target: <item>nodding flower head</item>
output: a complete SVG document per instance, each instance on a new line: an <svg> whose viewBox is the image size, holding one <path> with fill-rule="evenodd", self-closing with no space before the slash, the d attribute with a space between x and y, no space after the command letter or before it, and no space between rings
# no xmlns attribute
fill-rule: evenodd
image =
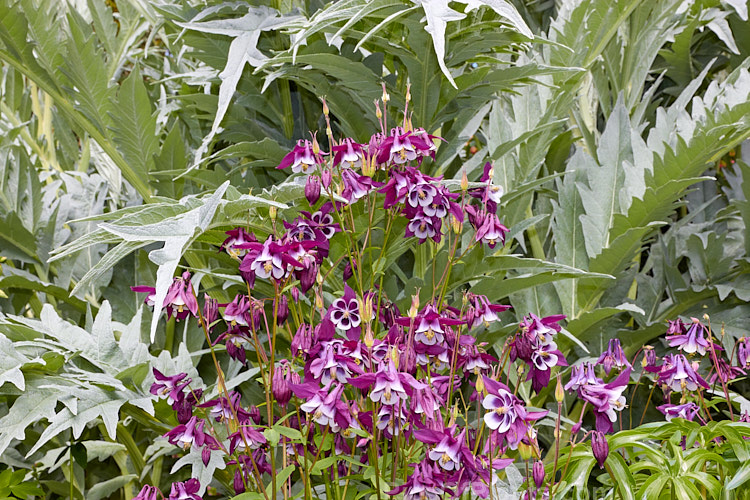
<svg viewBox="0 0 750 500"><path fill-rule="evenodd" d="M254 234L246 232L243 228L237 228L233 230L226 231L227 237L222 244L220 250L224 250L231 256L238 259L242 257L247 253L247 249L237 245L243 245L249 243L253 243L258 241Z"/></svg>
<svg viewBox="0 0 750 500"><path fill-rule="evenodd" d="M147 485L143 487L139 493L132 500L158 500L159 496L156 495L161 495L161 492L156 487Z"/></svg>
<svg viewBox="0 0 750 500"><path fill-rule="evenodd" d="M184 397L184 389L193 381L187 377L187 373L182 373L172 376L167 376L163 374L155 368L153 368L153 373L156 381L152 385L150 389L151 394L163 397L167 395L167 402L171 405L177 401L181 401Z"/></svg>
<svg viewBox="0 0 750 500"><path fill-rule="evenodd" d="M603 432L593 431L591 438L591 445L593 454L600 468L604 468L604 464L609 454L609 448L607 439Z"/></svg>
<svg viewBox="0 0 750 500"><path fill-rule="evenodd" d="M670 421L674 418L681 418L692 421L699 412L700 408L696 403L692 402L678 405L671 404L667 404L656 407L661 413L665 415L667 421Z"/></svg>
<svg viewBox="0 0 750 500"><path fill-rule="evenodd" d="M200 490L200 483L198 479L192 478L184 482L178 482L174 483L173 482L168 500L202 500L202 497L198 493Z"/></svg>
<svg viewBox="0 0 750 500"><path fill-rule="evenodd" d="M321 152L317 154L314 153L313 142L306 140L299 140L291 152L284 156L277 168L282 169L291 166L294 173L310 173L316 169L317 164L322 163L322 155L327 154Z"/></svg>
<svg viewBox="0 0 750 500"><path fill-rule="evenodd" d="M603 365L605 371L608 375L613 367L621 368L625 367L632 368L632 367L625 355L620 343L619 339L610 339L609 342L608 349L601 354L596 363L598 365Z"/></svg>
<svg viewBox="0 0 750 500"><path fill-rule="evenodd" d="M685 333L677 333L666 337L671 347L676 347L685 353L690 354L697 353L702 356L706 354L706 350L710 347L709 342L705 337L706 328L698 319L692 318L693 320ZM670 330L674 328L670 325Z"/></svg>

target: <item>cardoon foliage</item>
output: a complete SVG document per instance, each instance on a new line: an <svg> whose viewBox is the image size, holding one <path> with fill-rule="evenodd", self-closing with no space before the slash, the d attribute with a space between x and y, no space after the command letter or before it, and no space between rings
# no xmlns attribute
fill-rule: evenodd
<svg viewBox="0 0 750 500"><path fill-rule="evenodd" d="M196 450L207 465L217 453L223 455L235 493L250 491L293 494L292 482L299 482L306 498L315 498L316 492L337 487L401 494L406 499L457 498L467 494L486 499L502 470L515 460L528 467L527 498L548 498L557 476L544 470L552 461L537 433L540 419L560 429L564 387L582 403L579 422L568 429L572 445L579 441L579 431L591 436L591 453L603 467L609 452L605 433L613 432L626 402L633 367L619 341L613 338L595 363L585 362L570 368L558 344L566 317L526 314L512 335L490 352L481 336L510 309L470 290L447 291L447 275L463 254L480 246L485 253L504 244L507 228L501 223L502 187L494 183L492 165L487 163L476 187L451 191L440 177L427 176L420 168L433 157L440 139L412 126L408 119L389 129L381 112L381 129L365 144L346 137L336 141L327 129L328 151L324 151L315 137L300 141L278 166L304 177L304 198L280 221L275 213L273 230L263 234L243 228L230 229L220 249L233 258L245 285L232 289L231 302L222 304L207 294L200 309L189 271L174 280L163 306L170 318L197 317L215 356L221 350L255 373L248 381L263 398L255 407L226 380L216 356L218 379L213 399L203 401L204 391L183 373L165 374L155 370L151 392L173 406L179 424L163 436L182 451ZM696 396L709 387L696 357L711 357L712 383L725 383L743 372L718 354L709 329L695 319L687 328L680 320L670 323L665 341L680 352L667 354L660 365L653 348L644 349L640 378L663 389L664 401L658 408L667 418L702 419ZM448 253L444 270L435 265L432 287L408 297L389 297L376 273L391 245L400 245L404 237L414 246ZM206 485L194 479L172 485L169 498L196 498ZM558 404L552 420L547 409L532 407L529 395L554 392ZM737 349L740 366L748 367L750 349L744 338ZM157 491L147 486L137 498L152 499ZM147 303L153 303L153 288L133 287L137 292L148 292ZM671 394L680 394L679 404L672 404ZM277 482L280 470L292 470Z"/></svg>

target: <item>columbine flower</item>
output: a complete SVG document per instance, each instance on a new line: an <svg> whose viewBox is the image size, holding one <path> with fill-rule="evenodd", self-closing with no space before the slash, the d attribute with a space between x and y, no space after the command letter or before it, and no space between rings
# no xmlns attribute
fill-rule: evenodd
<svg viewBox="0 0 750 500"><path fill-rule="evenodd" d="M455 426L439 430L421 429L414 431L415 438L426 444L431 444L436 445L428 453L428 458L433 461L443 469L447 471L459 470L462 466L471 469L475 468L474 464L475 460L473 454L466 444L466 428L457 436L453 435L455 431Z"/></svg>
<svg viewBox="0 0 750 500"><path fill-rule="evenodd" d="M167 292L164 302L164 307L167 308L167 314L170 319L173 314L179 320L183 319L189 315L197 317L198 309L198 304L193 289L189 272L184 272L181 277L176 277Z"/></svg>
<svg viewBox="0 0 750 500"><path fill-rule="evenodd" d="M482 401L482 406L489 411L484 417L486 425L504 439L512 449L516 449L519 443L532 432L531 423L547 415L547 411L539 412L528 412L522 401L512 394L504 384L483 376L482 381L487 394Z"/></svg>
<svg viewBox="0 0 750 500"><path fill-rule="evenodd" d="M392 359L389 359L382 364L376 373L367 373L355 378L349 378L348 383L353 386L362 389L370 388L374 383L374 387L370 393L370 398L373 402L380 403L384 405L393 405L398 403L402 400L408 400L407 391L404 386L410 387L409 393L414 388L424 388L423 384L419 383L410 374L398 372Z"/></svg>
<svg viewBox="0 0 750 500"><path fill-rule="evenodd" d="M239 269L250 286L253 286L256 277L281 281L287 277L291 269L303 267L296 258L290 255L291 245L288 243L280 243L274 240L270 235L263 244L257 243L249 243L244 246L250 249L240 265ZM298 245L305 245L305 243L298 243Z"/></svg>
<svg viewBox="0 0 750 500"><path fill-rule="evenodd" d="M321 425L330 425L332 432L337 432L341 429L346 429L350 426L352 419L348 408L342 397L344 386L339 384L329 393L330 383L324 389L317 389L307 383L299 385L289 384L297 397L308 400L299 407L306 413L311 414L313 421Z"/></svg>
<svg viewBox="0 0 750 500"><path fill-rule="evenodd" d="M468 302L468 307L466 315L466 323L469 329L475 328L483 324L487 327L491 323L498 321L497 313L510 309L512 306L491 304L486 296L482 295L477 295L470 292L466 295Z"/></svg>
<svg viewBox="0 0 750 500"><path fill-rule="evenodd" d="M409 475L406 483L386 493L392 496L404 492L404 500L440 500L445 492L443 487L445 483L440 477L435 478L433 474L433 465L425 461L419 464L414 464L414 471Z"/></svg>
<svg viewBox="0 0 750 500"><path fill-rule="evenodd" d="M576 391L582 386L587 385L594 385L603 384L603 381L596 376L594 367L591 363L586 362L573 366L571 370L571 374L569 382L564 386L565 390Z"/></svg>
<svg viewBox="0 0 750 500"><path fill-rule="evenodd" d="M363 145L355 142L349 138L344 138L340 145L332 147L332 151L334 154L333 165L336 166L342 163L349 168L360 168L362 165L362 161L364 154Z"/></svg>
<svg viewBox="0 0 750 500"><path fill-rule="evenodd" d="M373 188L374 184L370 177L359 175L352 170L345 168L341 170L341 177L344 187L342 195L349 203L355 202L366 195Z"/></svg>
<svg viewBox="0 0 750 500"><path fill-rule="evenodd" d="M168 500L202 500L202 497L198 495L200 488L200 483L198 479L192 478L184 482L172 483L171 491Z"/></svg>
<svg viewBox="0 0 750 500"><path fill-rule="evenodd" d="M541 460L537 460L533 466L533 477L534 483L538 488L542 486L544 482L545 476L545 469L544 464Z"/></svg>
<svg viewBox="0 0 750 500"><path fill-rule="evenodd" d="M709 385L696 371L695 367L681 354L665 356L665 363L662 367L657 380L659 384L663 384L667 386L673 391L678 392L686 390L691 391L697 390L699 386L708 389Z"/></svg>
<svg viewBox="0 0 750 500"><path fill-rule="evenodd" d="M667 404L656 407L666 417L667 421L671 421L674 418L681 418L692 421L698 413L700 409L697 404L693 402L689 402L681 405Z"/></svg>
<svg viewBox="0 0 750 500"><path fill-rule="evenodd" d="M726 360L719 356L716 361L715 369L716 371L710 376L709 381L713 385L718 378L725 383L740 377L742 375L746 375L746 372L741 368L730 365Z"/></svg>
<svg viewBox="0 0 750 500"><path fill-rule="evenodd" d="M132 500L158 500L157 494L161 494L157 487L147 485L143 487L141 491Z"/></svg>
<svg viewBox="0 0 750 500"><path fill-rule="evenodd" d="M299 140L291 152L285 155L277 169L283 169L291 166L294 173L302 172L307 173L315 169L317 163L322 163L321 157L313 153L313 143L307 140Z"/></svg>
<svg viewBox="0 0 750 500"><path fill-rule="evenodd" d="M192 416L192 410L198 403L203 393L203 389L196 389L196 390L189 392L186 397L176 401L172 404L172 408L176 411L177 419L180 424L186 424Z"/></svg>
<svg viewBox="0 0 750 500"><path fill-rule="evenodd" d="M249 243L257 242L258 241L254 234L246 232L243 228L238 228L225 232L228 236L222 244L220 250L224 250L231 256L238 259L242 257L247 253L247 249L242 247L237 247L237 245L243 245Z"/></svg>
<svg viewBox="0 0 750 500"><path fill-rule="evenodd" d="M206 465L210 458L210 449L218 449L219 445L215 438L204 432L205 421L194 416L185 424L181 424L165 434L164 436L168 438L169 443L180 447L184 450L188 449L192 446L201 447L206 446L203 451L203 460Z"/></svg>
<svg viewBox="0 0 750 500"><path fill-rule="evenodd" d="M492 175L493 167L490 162L486 162L483 169L483 174L479 181L487 183L486 187L473 188L468 191L471 196L480 200L482 204L486 206L489 213L496 213L498 204L499 204L504 193L502 186L492 184Z"/></svg>
<svg viewBox="0 0 750 500"><path fill-rule="evenodd" d="M414 341L429 346L443 343L445 339L445 331L442 327L462 324L463 320L450 318L440 314L434 305L430 303L425 306L417 315L413 321L416 327L415 332ZM412 319L408 317L401 317L395 321L400 325L409 327L412 323Z"/></svg>
<svg viewBox="0 0 750 500"><path fill-rule="evenodd" d="M600 468L604 468L604 464L609 454L609 449L608 442L605 435L601 432L597 431L593 431L591 437L591 445L593 454Z"/></svg>
<svg viewBox="0 0 750 500"><path fill-rule="evenodd" d="M709 347L709 342L704 338L705 326L697 319L692 317L692 323L685 334L681 334L669 335L666 337L671 347L676 347L686 353L690 354L697 353L702 356L705 355L706 351Z"/></svg>
<svg viewBox="0 0 750 500"><path fill-rule="evenodd" d="M229 435L230 444L229 449L231 455L238 450L241 454L249 450L255 450L259 448L267 442L263 434L254 427L247 425L243 425L235 432Z"/></svg>
<svg viewBox="0 0 750 500"><path fill-rule="evenodd" d="M274 371L272 388L275 401L283 408L285 408L291 398L292 394L289 384L300 384L300 375L294 371L288 361L282 360Z"/></svg>
<svg viewBox="0 0 750 500"><path fill-rule="evenodd" d="M172 376L166 376L154 367L153 372L156 380L152 385L150 389L151 394L159 396L168 396L167 403L171 405L178 401L182 400L184 396L183 390L193 381L189 378L186 379L188 373L182 373Z"/></svg>
<svg viewBox="0 0 750 500"><path fill-rule="evenodd" d="M361 323L361 318L358 304L355 293L348 285L345 285L345 292L343 296L333 301L328 310L327 316L331 320L335 327L347 332L359 327ZM357 338L359 334L357 330Z"/></svg>
<svg viewBox="0 0 750 500"><path fill-rule="evenodd" d="M597 365L602 364L608 376L614 365L618 368L622 368L626 366L632 368L624 353L619 340L617 339L610 339L609 342L608 349L601 354L596 363Z"/></svg>
<svg viewBox="0 0 750 500"><path fill-rule="evenodd" d="M377 158L378 164L383 164L389 161L398 164L403 164L416 159L419 153L430 153L430 146L420 138L414 136L409 132L405 133L401 127L397 127L391 130L391 135L382 141Z"/></svg>
<svg viewBox="0 0 750 500"><path fill-rule="evenodd" d="M598 431L605 432L610 432L614 429L612 423L616 421L616 411L621 411L626 407L625 398L622 394L627 387L630 379L630 374L631 370L629 368L624 371L614 380L607 384L585 385L579 387L578 392L579 396L585 401L593 406L596 417L596 427Z"/></svg>
<svg viewBox="0 0 750 500"><path fill-rule="evenodd" d="M223 317L230 327L237 325L245 327L249 327L252 321L250 313L250 300L245 294L237 294L232 302L227 305L224 312Z"/></svg>
<svg viewBox="0 0 750 500"><path fill-rule="evenodd" d="M738 360L740 367L746 368L750 368L750 337L743 337L739 339L738 344L737 350L738 354Z"/></svg>

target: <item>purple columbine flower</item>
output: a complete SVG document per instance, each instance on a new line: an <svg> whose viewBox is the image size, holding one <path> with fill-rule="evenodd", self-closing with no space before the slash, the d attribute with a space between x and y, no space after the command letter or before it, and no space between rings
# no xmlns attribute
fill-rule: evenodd
<svg viewBox="0 0 750 500"><path fill-rule="evenodd" d="M700 409L696 403L693 402L689 402L681 405L667 404L656 407L660 412L665 415L667 421L670 421L674 418L682 418L686 420L692 421L698 413Z"/></svg>
<svg viewBox="0 0 750 500"><path fill-rule="evenodd" d="M433 461L441 468L446 471L450 471L459 470L462 466L473 470L476 469L474 455L468 447L466 437L466 429L456 436L454 436L455 430L455 425L441 430L421 429L414 431L414 437L425 444L435 445L428 453L428 458Z"/></svg>
<svg viewBox="0 0 750 500"><path fill-rule="evenodd" d="M593 431L591 437L591 445L593 454L600 468L604 468L604 464L609 454L609 448L607 439L603 432Z"/></svg>
<svg viewBox="0 0 750 500"><path fill-rule="evenodd" d="M320 179L316 176L308 176L305 186L304 191L304 195L311 207L319 200L321 192L321 186Z"/></svg>
<svg viewBox="0 0 750 500"><path fill-rule="evenodd" d="M697 362L695 367L681 354L665 356L664 363L658 376L657 383L667 385L671 390L676 392L685 391L694 391L701 387L708 389L710 385L696 372Z"/></svg>
<svg viewBox="0 0 750 500"><path fill-rule="evenodd" d="M157 494L161 495L161 493L157 487L147 485L142 488L138 494L132 500L158 500Z"/></svg>
<svg viewBox="0 0 750 500"><path fill-rule="evenodd" d="M423 243L428 239L432 239L436 242L440 242L442 235L441 229L442 225L442 221L439 218L426 215L423 210L419 210L409 222L405 231L405 237L416 237L419 239L419 243Z"/></svg>
<svg viewBox="0 0 750 500"><path fill-rule="evenodd" d="M414 341L429 346L443 343L445 339L445 331L442 327L462 324L464 321L460 319L449 318L439 313L434 304L429 303L418 313L413 322L416 327L415 332ZM396 320L397 324L409 327L412 323L412 318L406 317L401 317Z"/></svg>
<svg viewBox="0 0 750 500"><path fill-rule="evenodd" d="M208 415L217 422L221 423L225 421L231 420L236 414L241 424L249 421L250 417L247 411L240 406L241 395L234 391L229 391L230 402L229 403L224 395L216 399L210 400L198 406L201 408L210 408Z"/></svg>
<svg viewBox="0 0 750 500"><path fill-rule="evenodd" d="M167 402L171 405L178 401L182 400L184 396L183 390L193 381L187 377L187 373L182 373L172 376L163 375L158 369L153 368L153 373L156 380L152 385L150 389L150 393L161 397L167 396Z"/></svg>
<svg viewBox="0 0 750 500"><path fill-rule="evenodd" d="M344 138L340 145L332 147L332 152L334 152L333 166L336 166L343 163L345 167L355 169L361 168L364 155L363 145L355 142L349 138Z"/></svg>
<svg viewBox="0 0 750 500"><path fill-rule="evenodd" d="M533 466L533 478L535 486L538 488L542 486L544 482L545 476L545 469L544 464L541 460L537 460Z"/></svg>
<svg viewBox="0 0 750 500"><path fill-rule="evenodd" d="M273 384L272 388L275 401L283 408L285 408L291 398L292 394L289 384L300 384L300 378L299 373L295 372L287 360L281 360L274 370L273 380Z"/></svg>
<svg viewBox="0 0 750 500"><path fill-rule="evenodd" d="M407 390L405 387L409 388L408 392L410 393L415 389L423 389L426 387L411 376L410 374L398 372L392 359L389 359L381 364L376 373L366 373L357 377L348 379L348 383L360 389L368 389L374 385L374 387L370 392L370 398L373 402L380 403L384 405L394 405L403 400L408 400Z"/></svg>
<svg viewBox="0 0 750 500"><path fill-rule="evenodd" d="M250 310L250 300L245 294L239 294L226 306L223 317L230 327L237 325L244 327L249 327L252 321Z"/></svg>
<svg viewBox="0 0 750 500"><path fill-rule="evenodd" d="M689 355L697 352L701 356L705 355L706 351L709 347L709 341L706 340L704 334L706 329L697 318L692 318L692 323L684 334L679 334L669 335L666 337L671 347L676 347Z"/></svg>
<svg viewBox="0 0 750 500"><path fill-rule="evenodd" d="M609 342L608 349L602 353L596 362L597 365L602 364L606 373L608 376L613 367L621 368L625 367L632 368L632 366L627 359L621 346L619 339L610 339Z"/></svg>
<svg viewBox="0 0 750 500"><path fill-rule="evenodd" d="M414 135L410 132L406 132L400 127L396 127L391 130L391 135L383 140L380 144L380 149L377 158L377 163L382 164L390 161L396 164L403 164L416 159L419 154L430 154L430 145L426 143L423 139Z"/></svg>
<svg viewBox="0 0 750 500"><path fill-rule="evenodd" d="M631 370L628 368L621 373L616 379L607 384L585 385L579 387L578 392L579 396L585 401L592 405L595 413L597 430L604 432L610 432L614 429L612 423L616 421L616 411L622 411L626 406L625 397L621 395L627 387L630 380L630 374Z"/></svg>
<svg viewBox="0 0 750 500"><path fill-rule="evenodd" d="M404 500L440 500L443 496L445 492L444 486L445 484L439 471L436 478L433 471L435 466L425 460L419 464L413 464L414 468L413 472L409 475L406 483L387 492L388 495L394 496L404 491Z"/></svg>
<svg viewBox="0 0 750 500"><path fill-rule="evenodd" d="M577 391L581 386L590 385L603 385L603 381L596 376L593 364L585 361L584 363L573 366L571 370L571 374L569 382L564 387L565 390L572 391Z"/></svg>
<svg viewBox="0 0 750 500"><path fill-rule="evenodd" d="M325 153L320 153L316 155L314 152L315 148L315 141L311 142L307 140L299 140L291 152L284 156L277 168L282 169L291 166L294 173L309 173L315 169L317 164L322 163L321 155L325 155Z"/></svg>
<svg viewBox="0 0 750 500"><path fill-rule="evenodd" d="M192 446L201 447L205 444L211 447L218 448L218 442L211 436L204 432L205 421L194 416L185 424L181 424L176 427L164 435L171 444L178 446L185 450L189 449Z"/></svg>
<svg viewBox="0 0 750 500"><path fill-rule="evenodd" d="M343 398L344 385L338 384L329 394L330 382L325 388L319 389L312 384L305 383L300 385L290 384L291 389L298 398L308 400L299 407L305 412L312 415L312 420L321 425L326 425L330 426L333 432L349 428L352 420L351 414Z"/></svg>
<svg viewBox="0 0 750 500"><path fill-rule="evenodd" d="M538 412L528 412L522 401L512 394L507 386L488 377L483 376L484 387L487 393L482 402L482 406L489 411L484 417L486 425L504 439L512 449L516 449L521 440L528 436L533 422L545 416L548 411Z"/></svg>
<svg viewBox="0 0 750 500"><path fill-rule="evenodd" d="M254 243L258 241L254 234L246 232L243 228L235 228L237 229L225 231L228 236L222 244L220 249L225 251L234 258L240 259L242 257L247 253L247 249L242 247L237 247L237 245L243 245L249 243Z"/></svg>
<svg viewBox="0 0 750 500"><path fill-rule="evenodd" d="M177 482L172 484L170 494L167 500L202 500L202 497L198 493L200 490L200 483L198 479L192 478L184 482Z"/></svg>
<svg viewBox="0 0 750 500"><path fill-rule="evenodd" d="M378 413L377 428L381 430L386 438L391 438L397 436L403 431L407 430L407 424L408 420L403 408L404 405L382 405L380 410Z"/></svg>
<svg viewBox="0 0 750 500"><path fill-rule="evenodd" d="M488 327L490 323L498 321L497 313L510 309L512 306L504 305L491 304L488 298L483 295L477 295L470 292L466 295L468 302L468 306L466 316L466 323L469 329L475 328L483 324Z"/></svg>
<svg viewBox="0 0 750 500"><path fill-rule="evenodd" d="M497 213L497 207L499 204L504 193L503 187L492 183L492 178L491 174L493 167L490 162L486 162L483 169L483 174L479 181L487 183L485 187L473 188L468 191L471 196L480 200L482 204L486 206L489 213Z"/></svg>
<svg viewBox="0 0 750 500"><path fill-rule="evenodd" d="M184 272L180 277L176 277L167 292L164 302L164 307L167 308L167 314L170 319L173 314L179 320L183 319L189 315L197 317L198 313L198 305L190 279L191 276L189 272Z"/></svg>
<svg viewBox="0 0 750 500"><path fill-rule="evenodd" d="M343 296L333 301L328 310L327 316L331 321L335 327L348 333L356 328L356 337L359 337L359 327L361 323L361 318L358 304L355 293L348 285L345 285L345 292Z"/></svg>
<svg viewBox="0 0 750 500"><path fill-rule="evenodd" d="M368 194L376 184L370 177L359 175L350 169L344 168L341 171L341 177L344 188L341 196L346 199L350 204L360 199Z"/></svg>
<svg viewBox="0 0 750 500"><path fill-rule="evenodd" d="M714 384L718 378L725 383L740 377L742 375L746 375L746 371L741 368L730 365L723 357L717 357L715 368L715 372L709 377L709 383Z"/></svg>
<svg viewBox="0 0 750 500"><path fill-rule="evenodd" d="M229 449L231 455L237 450L241 453L247 452L249 450L255 450L259 448L267 442L263 434L257 429L249 425L241 425L237 431L229 435L230 444Z"/></svg>
<svg viewBox="0 0 750 500"><path fill-rule="evenodd" d="M250 243L245 245L251 250L244 258L239 268L248 283L252 286L256 277L267 279L272 279L278 281L285 279L293 268L299 268L303 267L290 253L291 248L290 244L281 243L274 241L273 236L269 236L263 244L257 243ZM311 246L315 244L311 242L304 242ZM304 243L297 243L303 246Z"/></svg>
<svg viewBox="0 0 750 500"><path fill-rule="evenodd" d="M186 424L192 416L192 410L198 403L203 393L203 389L197 389L190 392L186 396L180 400L175 401L172 405L173 410L176 411L177 419L180 424Z"/></svg>

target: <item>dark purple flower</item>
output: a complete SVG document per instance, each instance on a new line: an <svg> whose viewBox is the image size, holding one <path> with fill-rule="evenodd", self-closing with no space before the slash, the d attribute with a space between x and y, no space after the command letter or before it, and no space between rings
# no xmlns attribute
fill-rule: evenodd
<svg viewBox="0 0 750 500"><path fill-rule="evenodd" d="M387 492L388 495L394 496L404 491L404 500L440 500L443 496L446 490L444 489L445 483L439 472L436 478L433 472L433 465L425 461L419 464L414 464L414 470L408 475L408 479L406 483Z"/></svg>
<svg viewBox="0 0 750 500"><path fill-rule="evenodd" d="M177 482L172 484L171 491L168 500L202 500L202 497L198 493L200 490L200 483L198 479L192 478L184 482Z"/></svg>
<svg viewBox="0 0 750 500"><path fill-rule="evenodd" d="M239 449L239 452L244 453L250 450L255 450L259 448L267 442L263 434L257 429L249 425L241 425L237 431L229 435L230 444L229 449L232 454Z"/></svg>
<svg viewBox="0 0 750 500"><path fill-rule="evenodd" d="M604 468L604 464L609 454L609 448L607 439L603 432L593 431L591 437L591 445L593 454L600 468Z"/></svg>
<svg viewBox="0 0 750 500"><path fill-rule="evenodd" d="M359 175L351 169L343 168L341 171L341 177L344 188L341 196L351 203L355 202L369 193L369 191L373 189L374 185L373 181L370 177Z"/></svg>
<svg viewBox="0 0 750 500"><path fill-rule="evenodd" d="M698 319L692 317L692 323L684 334L679 334L669 335L666 337L671 347L676 347L686 353L690 354L697 353L702 356L705 355L706 351L709 347L709 343L705 338L704 333L706 329L704 325L702 325Z"/></svg>
<svg viewBox="0 0 750 500"><path fill-rule="evenodd" d="M715 369L716 371L710 376L709 381L713 385L718 378L725 383L727 383L738 378L742 375L746 375L746 372L741 368L730 365L726 360L721 357L717 357Z"/></svg>
<svg viewBox="0 0 750 500"><path fill-rule="evenodd" d="M200 408L210 408L208 415L216 421L220 423L229 420L233 419L236 414L241 424L246 422L250 419L248 412L240 406L241 395L234 391L229 391L229 395L231 403L227 401L226 397L222 396L217 399L211 400L199 405Z"/></svg>
<svg viewBox="0 0 750 500"><path fill-rule="evenodd" d="M144 302L147 306L153 307L155 303L156 288L148 286L133 286L129 288L134 292L139 293L146 293L148 294Z"/></svg>
<svg viewBox="0 0 750 500"><path fill-rule="evenodd" d="M192 410L198 403L203 393L203 389L197 389L190 392L180 400L175 401L172 405L173 410L175 410L177 414L177 419L180 424L186 424L192 416Z"/></svg>
<svg viewBox="0 0 750 500"><path fill-rule="evenodd" d="M541 460L537 460L533 466L533 477L534 483L538 488L542 486L544 482L545 476L545 469L544 464Z"/></svg>
<svg viewBox="0 0 750 500"><path fill-rule="evenodd" d="M189 272L184 272L180 277L176 277L167 292L164 302L164 306L167 310L167 315L170 319L173 314L179 320L183 319L189 315L197 317L198 311L198 304L193 289Z"/></svg>
<svg viewBox="0 0 750 500"><path fill-rule="evenodd" d="M305 197L310 205L313 206L319 200L321 192L321 186L320 179L316 176L308 176L304 190Z"/></svg>
<svg viewBox="0 0 750 500"><path fill-rule="evenodd" d="M415 327L414 334L415 332L414 341L429 346L440 344L445 341L445 331L444 327L458 325L464 322L460 319L454 319L440 313L433 303L429 303L418 313L414 319L407 317L401 317L396 320L397 324L408 327L412 325L412 320Z"/></svg>
<svg viewBox="0 0 750 500"><path fill-rule="evenodd" d="M132 500L158 500L157 494L161 494L157 487L147 485L143 487L139 493Z"/></svg>
<svg viewBox="0 0 750 500"><path fill-rule="evenodd" d="M274 308L276 312L276 321L278 325L282 325L288 317L290 312L288 302L286 295L281 295L280 298L274 300Z"/></svg>
<svg viewBox="0 0 750 500"><path fill-rule="evenodd" d="M382 364L376 373L367 373L354 378L347 379L349 384L360 389L367 389L375 385L370 392L370 398L373 402L380 403L384 405L394 405L408 399L406 386L409 388L409 393L416 388L425 388L424 385L418 382L408 373L398 372L392 359L389 359Z"/></svg>
<svg viewBox="0 0 750 500"><path fill-rule="evenodd" d="M665 415L667 421L671 421L674 418L681 418L692 421L698 413L700 409L696 403L693 402L689 402L681 405L667 404L656 407L660 412Z"/></svg>
<svg viewBox="0 0 750 500"><path fill-rule="evenodd" d="M564 386L565 390L576 391L582 386L589 385L602 385L603 381L596 376L594 366L588 362L583 363L572 367L571 372L570 381Z"/></svg>
<svg viewBox="0 0 750 500"><path fill-rule="evenodd" d="M389 161L398 164L403 164L416 159L419 154L430 154L430 145L420 138L415 136L410 132L404 132L402 128L397 127L391 130L391 135L383 140L380 145L380 150L377 157L377 163L383 164Z"/></svg>
<svg viewBox="0 0 750 500"><path fill-rule="evenodd" d="M250 300L245 294L239 294L226 306L223 317L230 327L237 325L244 327L250 327L252 320L250 309Z"/></svg>
<svg viewBox="0 0 750 500"><path fill-rule="evenodd" d="M419 210L408 224L405 233L405 237L418 237L420 243L424 243L428 239L432 239L436 242L440 242L442 235L441 231L442 223L440 218L428 216L421 210Z"/></svg>
<svg viewBox="0 0 750 500"><path fill-rule="evenodd" d="M415 438L423 443L435 445L428 453L428 458L433 461L441 468L446 471L451 471L458 470L462 467L471 469L475 469L475 460L472 451L467 447L466 433L466 429L454 437L455 429L455 425L441 430L423 429L419 429L413 432Z"/></svg>
<svg viewBox="0 0 750 500"><path fill-rule="evenodd" d="M625 367L632 368L624 353L619 340L617 339L610 339L609 342L608 349L600 355L596 363L597 365L602 364L608 376L613 367L621 368Z"/></svg>
<svg viewBox="0 0 750 500"><path fill-rule="evenodd" d="M273 393L275 401L283 408L285 408L291 398L292 394L289 384L300 384L300 375L294 371L288 361L282 360L276 368L275 367L273 378Z"/></svg>
<svg viewBox="0 0 750 500"><path fill-rule="evenodd" d="M184 396L183 390L193 381L187 377L187 373L182 373L172 376L166 376L154 367L153 372L156 380L152 385L150 389L151 394L163 397L167 396L167 402L171 405L177 401L183 400Z"/></svg>
<svg viewBox="0 0 750 500"><path fill-rule="evenodd" d="M296 396L307 401L300 406L301 409L312 416L313 421L321 425L326 425L330 426L333 432L349 428L352 421L352 417L349 410L343 398L344 385L338 384L329 394L330 382L324 389L318 389L306 383L301 385L289 384Z"/></svg>
<svg viewBox="0 0 750 500"><path fill-rule="evenodd" d="M217 300L212 298L206 294L204 294L204 302L203 313L207 328L211 331L214 327L214 323L218 320L219 316L219 304Z"/></svg>

